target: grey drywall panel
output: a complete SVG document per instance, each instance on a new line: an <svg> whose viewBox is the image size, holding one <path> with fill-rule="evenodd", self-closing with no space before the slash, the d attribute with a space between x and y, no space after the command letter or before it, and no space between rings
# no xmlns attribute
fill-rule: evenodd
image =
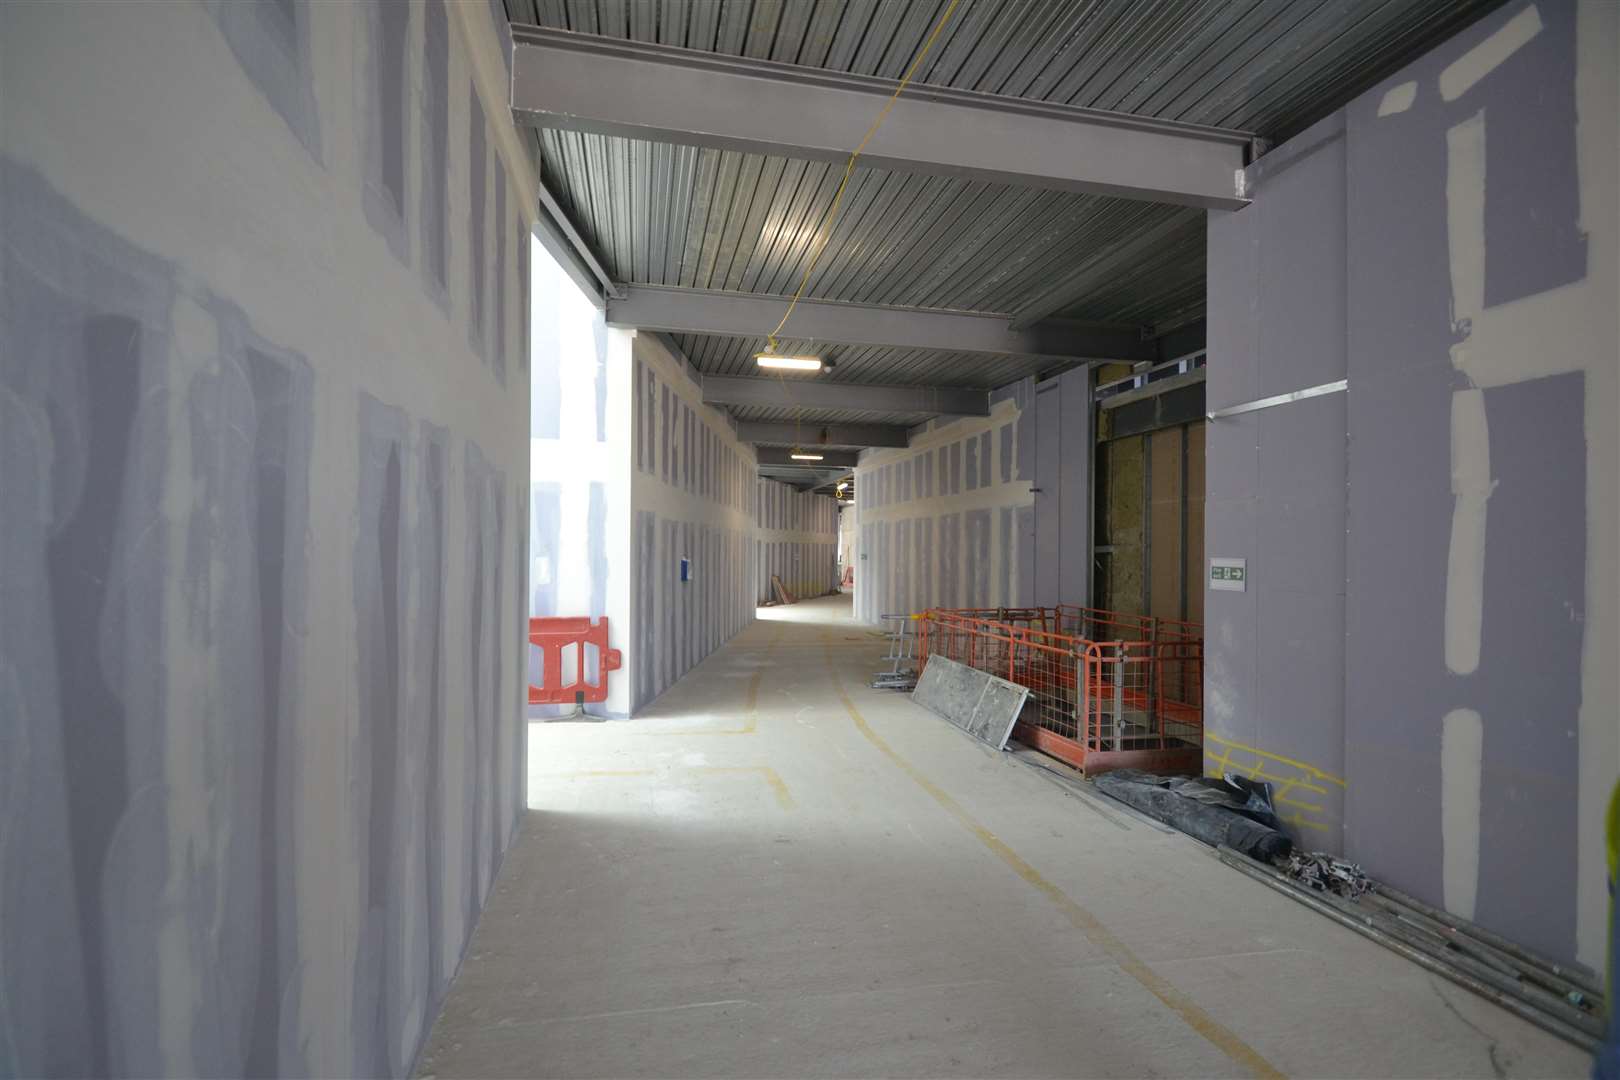
<svg viewBox="0 0 1620 1080"><path fill-rule="evenodd" d="M469 104L468 179L470 197L465 239L468 244L469 276L468 341L475 355L486 357L489 315L486 298L488 237L487 194L488 152L485 114L475 86L469 84L467 99Z"/></svg>
<svg viewBox="0 0 1620 1080"><path fill-rule="evenodd" d="M384 238L395 257L406 263L410 258L410 244L405 221L405 182L406 102L409 90L406 77L409 6L372 0L365 8L367 34L357 41L355 70L364 74L364 166L361 203L368 223Z"/></svg>
<svg viewBox="0 0 1620 1080"><path fill-rule="evenodd" d="M1350 851L1376 873L1431 902L1443 903L1442 719L1455 708L1477 710L1484 728L1476 918L1487 926L1562 959L1574 951L1574 813L1582 622L1570 606L1584 596L1585 452L1579 436L1584 412L1578 380L1552 379L1491 389L1483 395L1492 489L1486 518L1482 630L1477 668L1460 674L1447 669L1445 616L1452 510L1452 395L1468 385L1451 364L1451 347L1467 344L1472 325L1453 321L1447 190L1449 129L1482 113L1486 140L1483 257L1486 306L1584 277L1584 248L1572 224L1581 217L1574 149L1575 7L1537 4L1542 31L1453 100L1421 91L1407 111L1380 117L1381 86L1349 106L1350 333L1350 512L1347 713L1353 726L1346 759L1352 777L1378 775L1380 784L1349 787ZM1494 13L1397 76L1431 88L1445 67L1523 10L1519 3Z"/></svg>
<svg viewBox="0 0 1620 1080"><path fill-rule="evenodd" d="M600 618L606 614L606 598L610 571L607 556L607 517L608 503L606 485L599 480L590 483L587 528L587 546L591 586L590 609L587 614L594 618Z"/></svg>
<svg viewBox="0 0 1620 1080"><path fill-rule="evenodd" d="M425 0L420 108L420 263L428 284L428 292L441 306L448 307L449 269L448 234L449 100L449 30L445 0ZM520 295L528 296L526 273L522 278ZM256 8L269 5L237 5L232 6ZM519 354L526 362L527 348Z"/></svg>
<svg viewBox="0 0 1620 1080"><path fill-rule="evenodd" d="M539 564L538 574L530 581L528 606L534 616L552 616L562 614L557 608L558 576L561 571L560 565L562 514L562 486L557 482L541 481L530 484L530 528L531 542L530 559Z"/></svg>
<svg viewBox="0 0 1620 1080"><path fill-rule="evenodd" d="M1035 536L1033 575L1035 603L1045 607L1063 602L1061 568L1063 557L1062 512L1062 427L1065 420L1059 380L1053 379L1039 385L1034 395L1034 433L1035 453L1033 485L1035 489L1034 504Z"/></svg>
<svg viewBox="0 0 1620 1080"><path fill-rule="evenodd" d="M1061 451L1058 468L1060 548L1058 559L1058 598L1060 602L1085 606L1089 603L1091 571L1091 479L1094 448L1089 366L1082 366L1060 375Z"/></svg>
<svg viewBox="0 0 1620 1080"><path fill-rule="evenodd" d="M447 712L446 580L448 567L447 471L449 462L449 437L446 429L422 421L419 438L420 465L417 474L416 523L413 549L416 566L417 608L413 618L412 669L416 682L415 710L419 714L424 754L422 761L425 823L422 846L427 893L426 954L426 997L435 1002L446 989L453 968L446 958L446 943L453 937L446 912L445 884L450 863L446 840L446 809L449 804L448 777L444 764L452 729Z"/></svg>
<svg viewBox="0 0 1620 1080"><path fill-rule="evenodd" d="M490 282L494 297L494 325L492 347L490 356L497 382L502 386L506 385L508 340L507 297L509 285L507 250L507 238L511 223L507 213L506 170L498 167L492 170L495 187L494 216L495 229L494 270Z"/></svg>
<svg viewBox="0 0 1620 1080"><path fill-rule="evenodd" d="M1014 529L1018 566L1018 594L1013 601L1017 606L1032 606L1036 603L1032 570L1034 563L1035 537L1035 517L1033 506L1015 507Z"/></svg>
<svg viewBox="0 0 1620 1080"><path fill-rule="evenodd" d="M1205 683L1206 756L1211 768L1248 771L1258 764L1291 777L1285 758L1342 777L1344 769L1344 647L1346 424L1344 395L1329 395L1206 423L1205 551L1207 556L1248 559L1250 581L1245 592L1205 591ZM1209 404L1220 408L1345 377L1345 195L1343 118L1336 113L1264 159L1250 174L1256 201L1241 214L1211 214L1209 225ZM1311 809L1285 813L1300 842L1314 849L1341 850L1343 817L1338 786L1313 781ZM1275 756L1269 763L1235 744Z"/></svg>
<svg viewBox="0 0 1620 1080"><path fill-rule="evenodd" d="M403 412L362 394L358 407L359 483L353 571L359 708L354 757L367 765L354 777L355 836L361 839L362 911L351 985L353 1022L362 1035L355 1040L354 1075L396 1075L408 1064L397 1059L404 1010L396 998L403 983L402 884L404 841L399 793L404 765L402 732L404 688L403 615L406 605L407 532L404 526L404 491L409 420Z"/></svg>
<svg viewBox="0 0 1620 1080"><path fill-rule="evenodd" d="M967 533L968 555L968 607L989 607L990 603L991 561L991 511L987 509L967 511L964 518Z"/></svg>
<svg viewBox="0 0 1620 1080"><path fill-rule="evenodd" d="M209 0L208 8L216 20L227 43L244 72L316 162L322 158L320 118L315 104L310 31L310 6L307 2L243 4L232 0Z"/></svg>

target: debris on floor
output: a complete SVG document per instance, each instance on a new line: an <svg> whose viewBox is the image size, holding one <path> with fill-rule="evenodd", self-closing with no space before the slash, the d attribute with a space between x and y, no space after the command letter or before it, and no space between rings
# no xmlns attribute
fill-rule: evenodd
<svg viewBox="0 0 1620 1080"><path fill-rule="evenodd" d="M799 598L783 584L779 576L773 574L770 579L773 590L779 602L784 605L797 603Z"/></svg>
<svg viewBox="0 0 1620 1080"><path fill-rule="evenodd" d="M1287 857L1293 844L1283 830L1272 808L1269 785L1231 774L1224 778L1163 776L1126 768L1102 774L1094 782L1098 790L1213 847L1226 846L1268 863Z"/></svg>
<svg viewBox="0 0 1620 1080"><path fill-rule="evenodd" d="M1358 865L1321 852L1308 852L1294 851L1279 869L1290 878L1302 885L1319 892L1329 892L1352 901L1373 889L1373 883Z"/></svg>

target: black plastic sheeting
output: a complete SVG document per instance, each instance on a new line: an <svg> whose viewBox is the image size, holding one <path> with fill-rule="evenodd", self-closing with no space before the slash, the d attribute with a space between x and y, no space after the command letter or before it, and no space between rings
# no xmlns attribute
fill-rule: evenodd
<svg viewBox="0 0 1620 1080"><path fill-rule="evenodd" d="M1283 833L1271 803L1270 785L1234 775L1223 778L1161 776L1135 770L1118 770L1098 776L1094 782L1099 790L1154 818L1212 846L1227 846L1268 864L1287 857L1293 848L1290 839Z"/></svg>

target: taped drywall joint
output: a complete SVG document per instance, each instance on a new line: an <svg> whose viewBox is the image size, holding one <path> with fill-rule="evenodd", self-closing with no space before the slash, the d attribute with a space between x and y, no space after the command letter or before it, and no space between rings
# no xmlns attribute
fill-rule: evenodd
<svg viewBox="0 0 1620 1080"><path fill-rule="evenodd" d="M1237 405L1206 412L1206 419L1211 421L1288 404L1307 399L1346 391L1348 384L1347 378L1283 394L1268 397Z"/></svg>
<svg viewBox="0 0 1620 1080"><path fill-rule="evenodd" d="M1439 87L1442 98L1447 101L1456 100L1540 33L1543 27L1537 6L1531 5L1514 17L1488 37L1444 69L1439 76Z"/></svg>
<svg viewBox="0 0 1620 1080"><path fill-rule="evenodd" d="M1488 424L1482 390L1472 389L1454 392L1451 404L1451 484L1454 501L1448 557L1445 603L1444 650L1448 670L1457 675L1473 674L1479 665L1482 632L1487 505L1495 484L1491 476Z"/></svg>
<svg viewBox="0 0 1620 1080"><path fill-rule="evenodd" d="M1480 823L1482 775L1483 729L1481 716L1476 710L1454 709L1443 717L1441 765L1442 882L1443 903L1446 909L1466 919L1473 919L1476 911L1480 854Z"/></svg>

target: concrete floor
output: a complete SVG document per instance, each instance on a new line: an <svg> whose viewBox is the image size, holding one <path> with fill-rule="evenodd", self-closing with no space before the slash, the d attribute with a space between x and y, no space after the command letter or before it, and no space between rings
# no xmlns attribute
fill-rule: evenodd
<svg viewBox="0 0 1620 1080"><path fill-rule="evenodd" d="M994 753L897 694L866 689L884 643L850 619L846 596L760 611L760 619L632 722L531 726L528 814L420 1064L423 1076L1377 1076L1585 1076L1581 1052L1225 867L1204 848L1038 767L1048 759Z"/></svg>

